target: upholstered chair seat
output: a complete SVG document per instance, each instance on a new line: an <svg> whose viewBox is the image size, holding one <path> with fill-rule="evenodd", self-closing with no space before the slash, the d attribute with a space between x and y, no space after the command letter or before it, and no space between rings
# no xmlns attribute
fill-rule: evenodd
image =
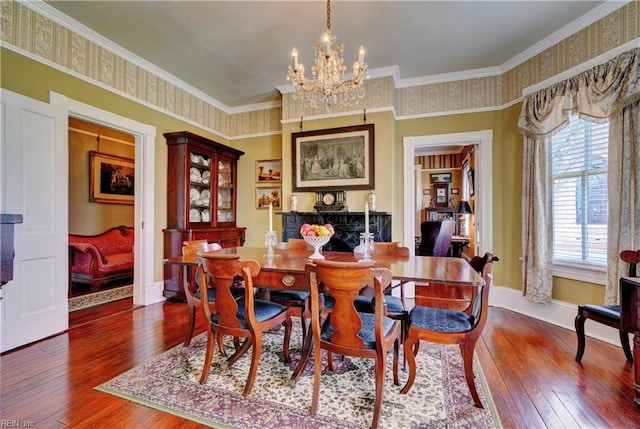
<svg viewBox="0 0 640 429"><path fill-rule="evenodd" d="M432 331L448 333L459 332L466 332L472 329L474 317L460 311L455 311L429 307L417 306L412 309L409 315L410 325L419 329L428 329Z"/></svg>
<svg viewBox="0 0 640 429"><path fill-rule="evenodd" d="M376 348L375 337L375 315L372 313L362 313L358 312L362 326L362 327L358 335L363 339L365 348L372 349ZM335 332L335 328L331 323L331 315L329 315L326 323L322 326L321 337L322 341L331 341L331 335ZM389 335L394 327L394 320L388 317L383 317L383 331L382 335L385 336Z"/></svg>

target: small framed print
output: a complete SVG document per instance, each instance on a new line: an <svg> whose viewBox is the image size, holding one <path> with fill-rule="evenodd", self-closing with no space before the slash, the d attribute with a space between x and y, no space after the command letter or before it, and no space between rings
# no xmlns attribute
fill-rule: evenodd
<svg viewBox="0 0 640 429"><path fill-rule="evenodd" d="M459 188L452 188L451 190L451 194L454 195L460 194L459 193Z"/></svg>
<svg viewBox="0 0 640 429"><path fill-rule="evenodd" d="M264 209L268 208L271 203L276 211L281 209L281 201L282 187L260 187L256 189L256 208L260 209Z"/></svg>
<svg viewBox="0 0 640 429"><path fill-rule="evenodd" d="M447 183L447 184L451 183L452 179L452 174L450 173L435 173L437 174L432 174L430 175L430 179L431 183L435 184L436 183Z"/></svg>
<svg viewBox="0 0 640 429"><path fill-rule="evenodd" d="M275 159L273 160L260 160L256 161L256 183L277 183L281 182L282 159Z"/></svg>
<svg viewBox="0 0 640 429"><path fill-rule="evenodd" d="M434 185L435 199L435 207L448 207L448 184L444 183L439 183Z"/></svg>
<svg viewBox="0 0 640 429"><path fill-rule="evenodd" d="M430 189L423 189L423 195L429 195L431 194Z"/></svg>
<svg viewBox="0 0 640 429"><path fill-rule="evenodd" d="M134 189L135 161L131 159L90 150L89 155L90 161L89 170L90 181L89 186L90 190L89 201L96 203L127 204L134 205Z"/></svg>

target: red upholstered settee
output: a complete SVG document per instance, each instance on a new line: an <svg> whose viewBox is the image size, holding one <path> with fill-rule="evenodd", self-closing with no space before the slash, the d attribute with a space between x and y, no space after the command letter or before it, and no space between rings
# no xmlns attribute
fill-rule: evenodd
<svg viewBox="0 0 640 429"><path fill-rule="evenodd" d="M69 235L69 253L70 275L70 282L90 284L92 290L98 290L107 282L120 279L133 278L134 256L133 250L134 242L134 228L126 226L118 226L96 235Z"/></svg>

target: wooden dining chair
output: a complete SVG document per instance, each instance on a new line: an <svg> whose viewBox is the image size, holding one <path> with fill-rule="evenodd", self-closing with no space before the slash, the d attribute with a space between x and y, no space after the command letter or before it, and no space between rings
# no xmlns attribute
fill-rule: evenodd
<svg viewBox="0 0 640 429"><path fill-rule="evenodd" d="M419 350L419 340L442 344L458 344L462 355L466 380L476 407L483 408L475 386L473 367L473 359L475 347L487 320L489 295L492 279L493 263L500 259L487 251L483 257L475 257L475 261L479 261L478 267L482 267L482 275L485 283L480 293L476 294L469 311L456 311L417 305L410 311L408 333L404 345L404 355L408 362L409 370L408 380L400 393L405 394L409 392L415 380L417 370L415 357Z"/></svg>
<svg viewBox="0 0 640 429"><path fill-rule="evenodd" d="M587 319L612 327L618 330L621 344L627 361L633 362L633 355L630 347L629 336L629 332L625 331L621 328L621 305L616 305L583 304L578 306L578 312L574 323L577 336L578 344L575 361L580 362L584 354L586 342L584 326ZM628 269L628 275L634 278L637 274L636 266L640 261L640 251L626 250L620 253L621 260L629 264Z"/></svg>
<svg viewBox="0 0 640 429"><path fill-rule="evenodd" d="M285 362L290 362L289 347L291 329L292 325L289 308L279 304L254 298L253 278L259 274L260 266L257 261L240 259L238 254L198 253L200 285L202 294L210 278L216 286L216 312L212 313L209 306L203 301L201 307L209 322L205 361L200 383L205 383L208 377L213 357L213 350L216 337L227 335L246 339L226 361L226 366L230 367L252 347L252 355L250 369L242 396L247 397L251 392L258 368L262 346L262 337L264 332L284 323L285 328L283 346L283 357ZM237 283L233 280L238 276L243 277L244 293L244 300L235 298L232 290Z"/></svg>
<svg viewBox="0 0 640 429"><path fill-rule="evenodd" d="M201 305L200 301L201 295L199 285L199 280L194 269L190 267L188 275L183 280L183 288L187 301L189 320L187 330L187 335L184 344L185 347L189 346L194 332L196 314L196 310ZM184 241L182 248L182 255L185 256L195 255L199 252L213 251L222 249L221 245L217 243L208 243L206 239L198 240ZM215 313L215 288L207 288L207 295L211 311Z"/></svg>
<svg viewBox="0 0 640 429"><path fill-rule="evenodd" d="M385 289L383 297L386 307L386 316L401 322L401 341L403 343L408 321L408 314L404 293L404 285L408 282L402 281L394 281ZM391 263L396 260L408 260L410 256L410 249L406 247L400 246L400 242L375 242L371 251L371 255L376 261L378 265L383 267ZM358 311L373 312L374 308L373 296L370 290L367 289L359 295L354 303ZM356 256L361 253L358 245L353 251ZM394 289L399 289L400 296L392 295Z"/></svg>
<svg viewBox="0 0 640 429"><path fill-rule="evenodd" d="M306 266L311 292L311 322L315 361L314 380L311 414L316 415L318 404L322 367L321 352L326 349L329 357L333 353L341 355L375 359L375 399L372 424L372 428L378 428L383 399L387 352L393 344L393 381L398 386L398 363L400 332L401 327L399 322L385 316L385 306L383 298L383 290L391 283L392 277L391 271L385 268L373 268L376 262L338 262L322 260L317 260ZM357 312L353 304L362 288L370 285L374 288L375 308L373 313ZM321 321L321 302L319 293L324 291L329 292L335 300L333 310ZM332 362L329 358L329 370L333 371Z"/></svg>
<svg viewBox="0 0 640 429"><path fill-rule="evenodd" d="M300 317L301 321L303 342L307 333L307 323L306 318L310 303L309 293L304 291L290 290L271 290L269 293L269 300L291 308L291 315ZM278 243L276 249L295 249L313 252L313 247L308 244L304 239L289 238L288 241Z"/></svg>

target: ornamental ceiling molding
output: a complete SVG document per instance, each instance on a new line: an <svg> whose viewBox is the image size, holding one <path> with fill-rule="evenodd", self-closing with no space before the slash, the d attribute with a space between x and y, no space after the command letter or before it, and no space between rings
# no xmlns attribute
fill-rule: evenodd
<svg viewBox="0 0 640 429"><path fill-rule="evenodd" d="M210 131L229 140L277 134L281 133L281 123L313 116L314 112L306 111L293 101L290 93L282 88L283 102L230 108L74 21L42 2L21 3L9 0L0 0L0 46L166 114ZM590 24L568 36L554 34L523 54L532 56L526 60L520 56L500 67L401 81L396 66L370 71L371 78L366 81L366 96L357 107L369 111L392 110L397 120L502 109L521 100L523 89L550 78L611 50L640 38L639 1L635 0L620 7L614 2L604 3L609 8L619 8ZM545 50L544 42L561 39ZM354 113L335 111L332 116Z"/></svg>

